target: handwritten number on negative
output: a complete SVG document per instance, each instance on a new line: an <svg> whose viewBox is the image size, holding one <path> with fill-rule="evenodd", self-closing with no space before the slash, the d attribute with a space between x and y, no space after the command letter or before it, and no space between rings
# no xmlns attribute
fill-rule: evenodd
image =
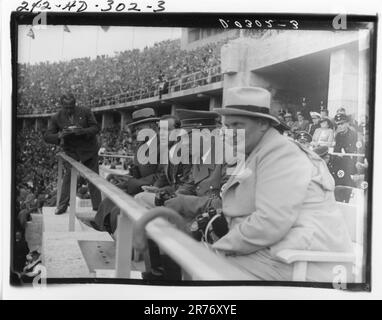
<svg viewBox="0 0 382 320"><path fill-rule="evenodd" d="M157 5L158 9L154 9L153 12L160 12L165 10L164 3L165 5L165 1L158 1Z"/></svg>
<svg viewBox="0 0 382 320"><path fill-rule="evenodd" d="M104 9L101 8L102 13L103 12L110 11L112 8L113 3L114 5L114 1L112 0L107 0L108 6L108 8Z"/></svg>

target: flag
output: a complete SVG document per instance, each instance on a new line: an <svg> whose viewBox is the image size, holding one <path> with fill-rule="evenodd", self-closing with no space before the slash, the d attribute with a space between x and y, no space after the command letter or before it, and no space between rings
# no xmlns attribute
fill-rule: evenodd
<svg viewBox="0 0 382 320"><path fill-rule="evenodd" d="M109 30L110 26L101 26L102 29L106 32Z"/></svg>
<svg viewBox="0 0 382 320"><path fill-rule="evenodd" d="M64 32L69 32L70 34L70 30L67 25L65 25L63 26Z"/></svg>
<svg viewBox="0 0 382 320"><path fill-rule="evenodd" d="M35 39L35 35L33 31L33 30L32 26L29 30L29 33L28 31L27 36L32 37L30 38Z"/></svg>

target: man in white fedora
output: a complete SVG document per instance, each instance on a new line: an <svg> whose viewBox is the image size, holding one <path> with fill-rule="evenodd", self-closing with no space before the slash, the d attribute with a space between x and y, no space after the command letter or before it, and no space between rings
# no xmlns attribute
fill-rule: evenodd
<svg viewBox="0 0 382 320"><path fill-rule="evenodd" d="M271 95L266 89L255 87L236 87L227 90L223 107L214 110L223 116L225 127L232 130L245 129L245 148L246 160L241 169L231 176L222 190L223 212L228 221L229 232L213 244L213 248L224 254L232 262L253 275L256 279L265 280L288 281L292 280L293 267L277 259L277 253L284 249L294 249L339 252L348 252L352 250L351 241L345 222L336 205L334 194L334 182L324 161L316 154L282 135L275 129L280 123L277 117L270 113ZM334 277L333 268L325 264L312 264L308 268L307 281L319 281L332 282Z"/></svg>

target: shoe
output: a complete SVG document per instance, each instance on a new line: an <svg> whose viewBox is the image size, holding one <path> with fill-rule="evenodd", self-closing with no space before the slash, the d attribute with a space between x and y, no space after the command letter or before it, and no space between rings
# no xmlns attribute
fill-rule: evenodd
<svg viewBox="0 0 382 320"><path fill-rule="evenodd" d="M67 210L68 209L64 207L62 208L57 208L55 211L55 215L59 215L64 214Z"/></svg>
<svg viewBox="0 0 382 320"><path fill-rule="evenodd" d="M155 274L151 272L142 272L142 279L145 280L163 280L165 279L163 274L161 273Z"/></svg>

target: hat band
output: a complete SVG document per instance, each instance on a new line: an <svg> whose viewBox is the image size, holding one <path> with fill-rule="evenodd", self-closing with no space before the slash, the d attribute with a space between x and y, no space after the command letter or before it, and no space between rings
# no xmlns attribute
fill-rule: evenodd
<svg viewBox="0 0 382 320"><path fill-rule="evenodd" d="M215 119L205 118L201 118L197 119L189 119L181 120L181 127L188 126L203 126L216 125L216 121Z"/></svg>
<svg viewBox="0 0 382 320"><path fill-rule="evenodd" d="M269 108L252 105L230 105L232 106L227 106L224 108L236 109L246 111L259 113L270 114L270 112Z"/></svg>
<svg viewBox="0 0 382 320"><path fill-rule="evenodd" d="M149 115L151 116L145 116L137 117L133 119L133 122L135 122L148 119L155 118L155 116L153 115Z"/></svg>

